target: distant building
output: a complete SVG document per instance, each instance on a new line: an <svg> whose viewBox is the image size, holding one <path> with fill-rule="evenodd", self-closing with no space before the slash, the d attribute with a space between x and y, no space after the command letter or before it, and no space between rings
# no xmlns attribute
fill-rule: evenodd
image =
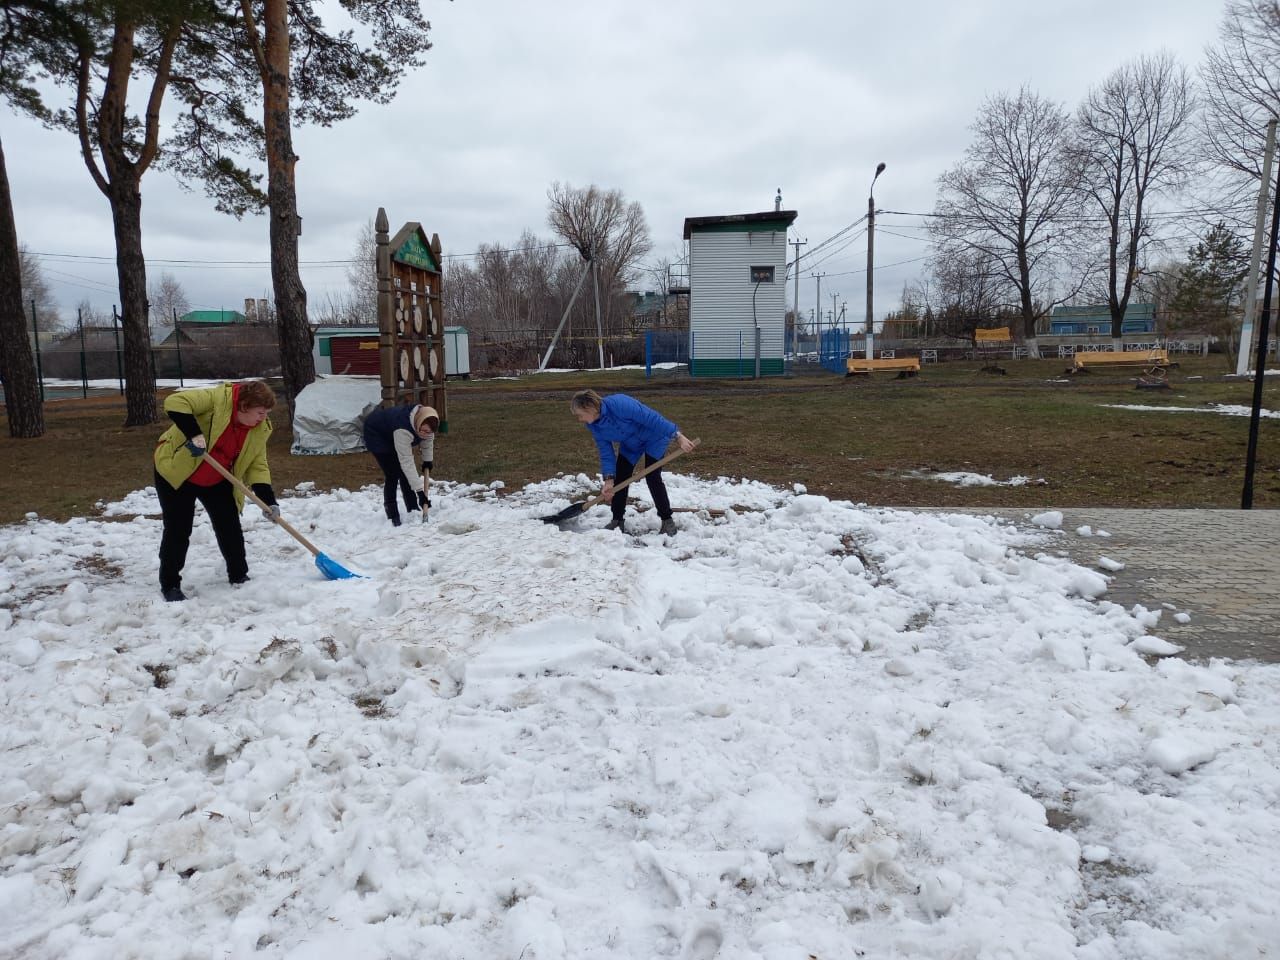
<svg viewBox="0 0 1280 960"><path fill-rule="evenodd" d="M373 325L335 325L315 327L313 342L313 358L317 375L355 375L380 376L379 328ZM443 330L446 377L470 378L469 333L463 326L445 326Z"/></svg>
<svg viewBox="0 0 1280 960"><path fill-rule="evenodd" d="M776 376L784 373L787 257L786 232L798 213L779 209L760 213L686 218L683 236L689 243L689 284L690 370L691 376Z"/></svg>
<svg viewBox="0 0 1280 960"><path fill-rule="evenodd" d="M1049 335L1110 335L1112 331L1110 309L1105 305L1067 306L1055 306L1050 319ZM1122 333L1156 333L1155 305L1151 303L1130 303L1125 312L1122 324Z"/></svg>
<svg viewBox="0 0 1280 960"><path fill-rule="evenodd" d="M88 325L81 328L60 332L50 344L41 336L41 363L43 376L52 378L78 380L84 377L90 379L113 379L121 375L121 361L122 333L117 327Z"/></svg>
<svg viewBox="0 0 1280 960"><path fill-rule="evenodd" d="M640 330L660 325L664 320L666 312L666 298L659 292L648 291L644 292L634 291L628 291L627 295L630 301L631 324L633 329Z"/></svg>
<svg viewBox="0 0 1280 960"><path fill-rule="evenodd" d="M164 339L152 349L156 373L160 377L242 378L278 375L280 368L279 348L276 329L272 326L246 324L243 315L233 311L193 311L197 313L221 314L228 319L217 321L187 321L186 317L179 318L177 329L170 329ZM232 315L241 319L231 320Z"/></svg>
<svg viewBox="0 0 1280 960"><path fill-rule="evenodd" d="M215 326L222 325L245 324L248 320L245 314L232 310L192 310L178 318L179 324L188 325Z"/></svg>

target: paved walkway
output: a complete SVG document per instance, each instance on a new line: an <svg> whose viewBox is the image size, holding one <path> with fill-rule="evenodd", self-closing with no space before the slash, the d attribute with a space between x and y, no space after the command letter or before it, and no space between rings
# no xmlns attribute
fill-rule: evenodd
<svg viewBox="0 0 1280 960"><path fill-rule="evenodd" d="M1100 556L1124 563L1124 569L1108 573L1113 579L1105 598L1129 607L1137 603L1154 610L1168 602L1191 616L1189 623L1177 623L1167 608L1153 633L1186 648L1185 657L1250 658L1280 663L1280 510L1256 510L1064 508L1063 534L1049 550L1058 550L1080 565L1097 569ZM1023 509L952 511L996 515L1025 526L1037 511ZM1083 526L1111 534L1110 538L1078 536L1074 531Z"/></svg>

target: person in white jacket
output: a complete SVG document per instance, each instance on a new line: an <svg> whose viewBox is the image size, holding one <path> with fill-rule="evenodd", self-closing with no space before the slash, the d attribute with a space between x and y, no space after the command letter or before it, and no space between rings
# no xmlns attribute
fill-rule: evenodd
<svg viewBox="0 0 1280 960"><path fill-rule="evenodd" d="M397 501L397 487L407 510L411 512L421 509L425 516L431 505L429 494L430 471L434 463L434 440L440 421L436 410L429 406L413 404L379 408L368 415L363 425L363 437L366 448L373 455L384 475L384 504L387 517L396 527L402 523ZM423 473L419 476L412 451L416 446L421 449Z"/></svg>

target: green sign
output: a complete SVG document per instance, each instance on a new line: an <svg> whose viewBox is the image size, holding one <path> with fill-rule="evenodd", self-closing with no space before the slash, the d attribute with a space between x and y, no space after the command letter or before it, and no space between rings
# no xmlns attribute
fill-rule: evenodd
<svg viewBox="0 0 1280 960"><path fill-rule="evenodd" d="M415 230L393 255L394 260L408 265L439 272L439 268L429 247L424 243L420 234Z"/></svg>

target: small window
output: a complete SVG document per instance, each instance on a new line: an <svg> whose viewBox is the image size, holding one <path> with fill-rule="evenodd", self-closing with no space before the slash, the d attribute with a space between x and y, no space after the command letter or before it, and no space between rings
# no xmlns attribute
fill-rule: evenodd
<svg viewBox="0 0 1280 960"><path fill-rule="evenodd" d="M752 266L750 270L751 283L774 283L774 266Z"/></svg>

